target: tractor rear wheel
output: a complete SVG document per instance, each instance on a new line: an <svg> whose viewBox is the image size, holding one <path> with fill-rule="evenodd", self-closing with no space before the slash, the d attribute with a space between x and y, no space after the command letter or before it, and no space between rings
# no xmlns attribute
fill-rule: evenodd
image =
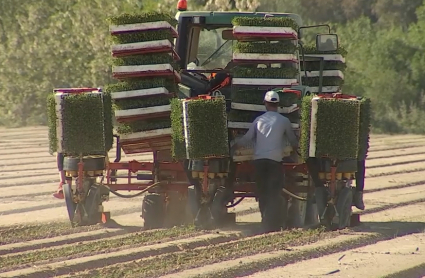
<svg viewBox="0 0 425 278"><path fill-rule="evenodd" d="M165 206L163 197L159 194L152 193L145 196L143 200L142 207L142 216L144 220L144 225L145 229L155 229L162 228L164 223L165 213Z"/></svg>

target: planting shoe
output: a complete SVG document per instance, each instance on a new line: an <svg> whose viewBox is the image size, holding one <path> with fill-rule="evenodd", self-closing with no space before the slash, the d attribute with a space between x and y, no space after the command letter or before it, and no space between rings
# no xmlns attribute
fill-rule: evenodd
<svg viewBox="0 0 425 278"><path fill-rule="evenodd" d="M63 188L63 182L61 182L57 190L53 195L55 198L60 199L64 199Z"/></svg>
<svg viewBox="0 0 425 278"><path fill-rule="evenodd" d="M356 191L356 193L354 195L354 203L355 207L361 210L364 210L365 208L364 202L363 199L363 192L361 191Z"/></svg>
<svg viewBox="0 0 425 278"><path fill-rule="evenodd" d="M323 220L321 218L324 212L327 205L327 201L328 195L327 189L324 187L316 187L315 190L315 197L318 214L320 222L322 223Z"/></svg>

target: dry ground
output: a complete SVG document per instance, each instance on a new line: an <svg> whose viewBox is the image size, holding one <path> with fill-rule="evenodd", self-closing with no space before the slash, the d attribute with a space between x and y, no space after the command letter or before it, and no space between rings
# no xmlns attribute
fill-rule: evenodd
<svg viewBox="0 0 425 278"><path fill-rule="evenodd" d="M55 158L48 154L47 130L41 127L19 129L0 129L0 277L270 277L397 277L425 277L425 174L425 137L412 135L398 136L372 135L367 172L365 201L367 208L360 217L363 223L360 227L332 233L316 230L305 231L299 230L259 236L252 233L260 218L253 200L243 201L236 209L238 225L222 231L197 231L190 227L153 231L142 231L143 222L140 216L142 197L124 200L113 196L104 208L110 211L115 224L109 227L99 226L72 229L67 222L67 213L63 201L53 198L51 194L57 188L58 180ZM149 155L141 158L149 160Z"/></svg>

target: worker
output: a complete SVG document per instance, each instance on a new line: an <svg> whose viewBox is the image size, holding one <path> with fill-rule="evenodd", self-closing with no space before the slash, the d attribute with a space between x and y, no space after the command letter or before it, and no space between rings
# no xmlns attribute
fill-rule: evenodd
<svg viewBox="0 0 425 278"><path fill-rule="evenodd" d="M298 148L298 141L292 128L290 120L277 112L280 100L277 92L273 91L268 91L265 95L264 102L267 112L256 118L245 135L232 146L232 153L242 146L246 146L250 143L254 143L254 164L259 204L264 232L271 232L278 231L282 228L283 210L281 209L282 201L283 175L282 161L284 150L287 145L288 140L294 151Z"/></svg>
<svg viewBox="0 0 425 278"><path fill-rule="evenodd" d="M65 172L64 174L63 167L64 157L62 153L57 153L57 165L59 173L60 181L57 191L52 195L56 198L60 199L64 199L63 189L63 185L66 181L65 176Z"/></svg>
<svg viewBox="0 0 425 278"><path fill-rule="evenodd" d="M335 50L335 46L333 42L329 37L323 45L322 44L322 49L320 50L325 51L333 51Z"/></svg>
<svg viewBox="0 0 425 278"><path fill-rule="evenodd" d="M363 194L365 175L365 160L359 160L357 163L357 172L355 173L356 183L356 188L355 193L353 198L353 202L356 208L357 208L364 211L365 207L363 199Z"/></svg>

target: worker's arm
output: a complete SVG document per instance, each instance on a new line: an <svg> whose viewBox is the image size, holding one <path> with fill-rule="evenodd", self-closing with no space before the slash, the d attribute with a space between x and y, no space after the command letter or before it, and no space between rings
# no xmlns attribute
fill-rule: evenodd
<svg viewBox="0 0 425 278"><path fill-rule="evenodd" d="M256 133L255 132L256 128L257 118L250 126L249 130L248 131L243 137L238 140L237 141L233 147L233 149L238 149L239 147L247 145L249 143L254 141Z"/></svg>
<svg viewBox="0 0 425 278"><path fill-rule="evenodd" d="M285 118L285 127L284 131L293 149L297 149L298 147L298 140L296 136L294 131L293 130L292 125L289 119Z"/></svg>

